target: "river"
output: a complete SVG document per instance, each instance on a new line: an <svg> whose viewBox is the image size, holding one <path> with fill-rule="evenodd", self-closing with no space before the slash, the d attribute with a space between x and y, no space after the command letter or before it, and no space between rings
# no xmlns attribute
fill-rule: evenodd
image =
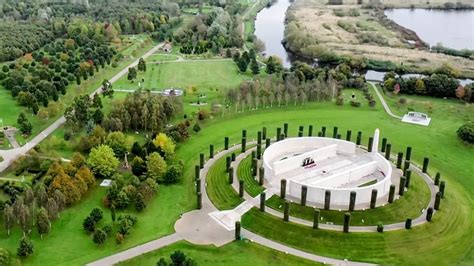
<svg viewBox="0 0 474 266"><path fill-rule="evenodd" d="M284 37L285 23L286 11L291 4L290 0L279 0L268 7L264 8L258 13L255 22L255 36L265 43L265 50L263 53L267 56L275 55L282 59L283 66L287 68L291 66L291 57L283 46L282 41Z"/></svg>
<svg viewBox="0 0 474 266"><path fill-rule="evenodd" d="M459 50L464 49L474 50L474 10L440 10L418 9L391 9L384 12L386 16L398 24L404 27L415 31L422 40L426 42L432 47L440 43L445 47Z"/></svg>

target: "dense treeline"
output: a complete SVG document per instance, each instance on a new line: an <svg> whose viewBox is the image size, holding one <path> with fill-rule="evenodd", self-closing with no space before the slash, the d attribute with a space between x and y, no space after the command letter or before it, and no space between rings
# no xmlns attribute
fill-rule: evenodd
<svg viewBox="0 0 474 266"><path fill-rule="evenodd" d="M191 54L199 54L207 52L210 48L215 53L219 52L221 48L236 47L240 47L243 45L242 32L242 20L240 16L236 15L232 15L227 11L220 7L216 7L208 14L201 14L197 16L183 28L176 32L175 36L175 40L182 44L181 51L182 53Z"/></svg>
<svg viewBox="0 0 474 266"><path fill-rule="evenodd" d="M36 50L57 38L74 37L69 28L71 24L79 24L83 26L92 27L97 35L103 34L107 41L120 42L119 34L127 34L152 33L157 40L163 40L172 38L171 29L182 21L178 18L170 19L180 14L179 4L167 2L160 3L156 2L136 2L124 4L119 3L97 4L91 4L88 8L83 5L58 3L38 4L27 2L11 2L3 5L0 14L0 61L13 60L25 54Z"/></svg>
<svg viewBox="0 0 474 266"><path fill-rule="evenodd" d="M128 96L124 101L115 103L109 115L103 121L104 128L111 131L143 130L148 131L157 132L165 127L173 117L182 112L182 103L177 97L167 97L146 92L136 91Z"/></svg>
<svg viewBox="0 0 474 266"><path fill-rule="evenodd" d="M467 102L474 102L474 96L472 90L472 85L462 86L457 79L447 74L434 74L427 76L403 78L402 76L398 76L393 72L388 72L385 76L383 85L385 89L391 92L398 93L410 94L425 95L442 98L446 97L451 98L456 97Z"/></svg>

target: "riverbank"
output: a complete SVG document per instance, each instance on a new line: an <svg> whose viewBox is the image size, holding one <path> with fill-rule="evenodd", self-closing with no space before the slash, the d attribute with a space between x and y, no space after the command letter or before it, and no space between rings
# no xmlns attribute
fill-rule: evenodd
<svg viewBox="0 0 474 266"><path fill-rule="evenodd" d="M433 73L446 66L446 62L456 62L456 66L461 77L474 78L474 64L472 59L431 52L427 48L427 44L420 39L417 34L388 20L381 10L363 8L359 5L350 4L334 6L327 6L323 0L299 0L291 5L287 13L287 23L285 31L285 47L291 52L311 58L317 58L321 61L331 62L345 60L354 62L363 68L378 70L398 70L403 72L424 73Z"/></svg>
<svg viewBox="0 0 474 266"><path fill-rule="evenodd" d="M451 10L455 9L457 10L470 9L474 9L474 6L471 0L411 0L379 0L382 7L391 9L392 8L413 8L434 9ZM345 2L358 2L355 0L345 0ZM363 2L369 2L368 0Z"/></svg>

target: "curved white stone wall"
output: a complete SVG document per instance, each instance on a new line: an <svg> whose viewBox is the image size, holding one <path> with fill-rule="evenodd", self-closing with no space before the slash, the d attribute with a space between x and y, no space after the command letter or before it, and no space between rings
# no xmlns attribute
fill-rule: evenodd
<svg viewBox="0 0 474 266"><path fill-rule="evenodd" d="M317 204L324 204L326 190L331 190L331 206L339 208L349 205L351 191L356 191L356 205L370 203L371 195L373 189L377 190L377 198L380 199L388 194L391 183L392 167L388 161L381 155L376 152L372 153L365 153L365 155L370 156L371 161L362 164L333 175L326 179L322 178L312 183L304 182L296 180L292 180L292 177L287 177L287 193L293 197L300 199L301 195L301 186L307 185L307 201ZM319 137L300 137L298 138L292 138L280 141L273 144L266 149L263 155L263 166L265 170L265 178L272 187L280 188L281 180L283 177L282 173L294 171L301 168L300 162L307 156L311 157L317 162L318 158L322 160L326 159L328 154L332 157L335 151L337 154L350 156L356 154L356 146L354 143L338 139ZM380 171L386 177L371 186L347 188L333 188L339 184L349 183L354 178L358 178L375 172ZM303 153L280 161L276 161L287 155Z"/></svg>

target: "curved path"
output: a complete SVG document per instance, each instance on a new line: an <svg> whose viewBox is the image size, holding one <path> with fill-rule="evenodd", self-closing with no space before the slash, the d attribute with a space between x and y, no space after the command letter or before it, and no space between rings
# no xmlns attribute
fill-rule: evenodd
<svg viewBox="0 0 474 266"><path fill-rule="evenodd" d="M393 113L378 89L375 83L371 81L367 81L367 83L371 85L381 102L384 109L386 113L392 117L396 118L397 119L402 119L402 117L398 116Z"/></svg>
<svg viewBox="0 0 474 266"><path fill-rule="evenodd" d="M0 172L4 171L9 165L19 157L27 153L31 149L37 145L51 134L58 128L66 122L65 116L58 117L58 119L32 139L23 146L18 148L7 150L0 150L0 156L3 157L4 161L0 163ZM109 82L113 83L120 79L120 78L128 73L128 68L138 65L138 59L133 62L124 68L110 79ZM161 43L152 48L148 51L141 57L145 59L160 49L164 45ZM95 91L90 94L91 98L95 93L102 93L102 88L100 85Z"/></svg>
<svg viewBox="0 0 474 266"><path fill-rule="evenodd" d="M426 223L426 208L434 206L435 197L437 192L437 186L435 186L433 181L430 176L422 172L420 168L412 163L410 167L415 173L421 176L429 188L431 195L428 205L419 216L412 220L412 227ZM234 176L238 179L237 169L242 160L250 154L252 150L257 149L254 147L236 157L236 161L232 164L234 171ZM377 232L377 226L350 226L350 232ZM384 231L392 231L405 229L405 222L398 222L400 223L395 223L384 225ZM319 228L321 229L337 231L343 231L343 225L324 224L320 223ZM312 227L313 223L310 221L292 216L290 216L290 221L299 224ZM258 208L259 206L259 200L253 200L253 198L244 191L244 199ZM278 217L283 218L283 213L266 206L265 212ZM238 185L234 181L233 187L238 193ZM271 196L273 193L269 192ZM436 211L433 212L433 216L434 214ZM269 194L267 190L267 195Z"/></svg>

